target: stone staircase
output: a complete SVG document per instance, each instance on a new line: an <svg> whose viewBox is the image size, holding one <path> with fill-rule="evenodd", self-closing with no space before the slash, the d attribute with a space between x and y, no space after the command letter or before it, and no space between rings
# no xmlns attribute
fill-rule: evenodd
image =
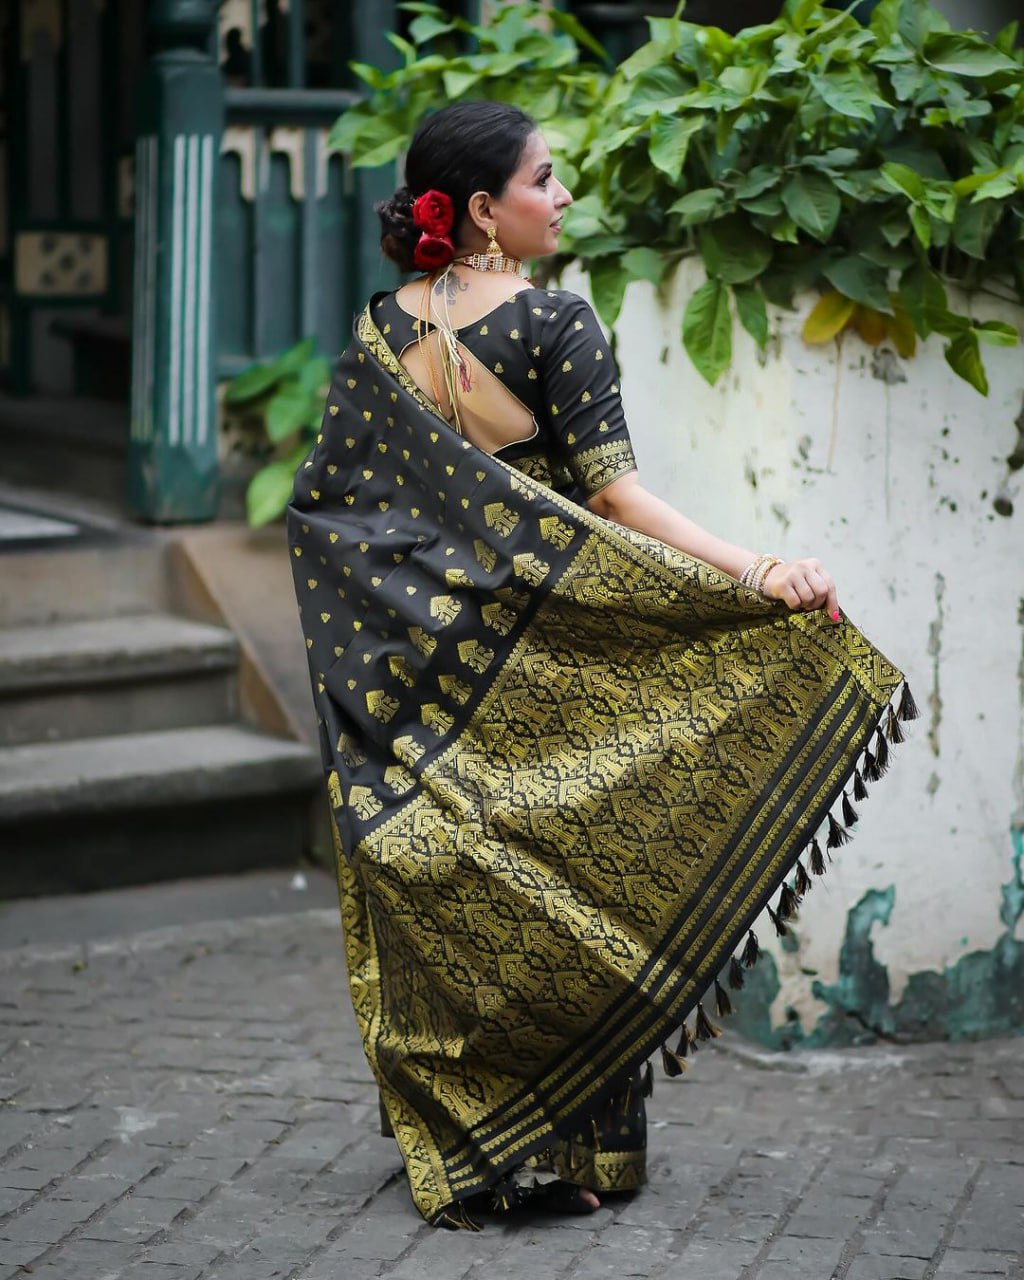
<svg viewBox="0 0 1024 1280"><path fill-rule="evenodd" d="M103 888L130 883L297 863L308 848L311 799L319 787L319 760L304 743L266 732L244 721L240 707L238 641L229 630L175 615L168 569L168 547L158 534L135 530L84 529L54 545L43 540L0 541L0 898Z"/></svg>

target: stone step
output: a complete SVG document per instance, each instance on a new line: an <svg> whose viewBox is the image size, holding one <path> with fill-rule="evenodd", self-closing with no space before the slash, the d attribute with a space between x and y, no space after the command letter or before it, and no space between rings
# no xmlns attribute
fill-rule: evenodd
<svg viewBox="0 0 1024 1280"><path fill-rule="evenodd" d="M0 629L0 747L216 724L238 717L237 679L238 645L230 631L165 614L143 615Z"/></svg>
<svg viewBox="0 0 1024 1280"><path fill-rule="evenodd" d="M166 541L145 531L124 537L88 530L69 542L50 540L46 545L0 546L0 628L26 626L58 621L85 620L137 614L171 608Z"/></svg>
<svg viewBox="0 0 1024 1280"><path fill-rule="evenodd" d="M320 759L306 746L234 724L0 748L0 898L71 892L194 875L228 873L257 867L294 865L306 851L310 805L321 779Z"/></svg>

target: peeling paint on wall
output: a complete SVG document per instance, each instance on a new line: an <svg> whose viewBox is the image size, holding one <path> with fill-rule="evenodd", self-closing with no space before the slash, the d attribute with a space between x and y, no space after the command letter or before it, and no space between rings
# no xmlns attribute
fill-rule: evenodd
<svg viewBox="0 0 1024 1280"><path fill-rule="evenodd" d="M1013 875L1003 888L1000 918L1006 929L992 949L971 952L941 971L924 971L910 974L899 1002L891 1004L889 971L875 958L872 929L889 925L895 902L895 888L869 890L848 914L846 931L839 958L839 976L833 985L814 981L813 994L827 1006L812 1030L806 1031L795 1016L773 1027L770 1010L782 987L773 957L764 953L745 984L735 1026L743 1034L773 1048L814 1047L863 1044L881 1040L973 1039L998 1034L1024 1034L1024 939L1017 936L1024 921L1024 827L1011 831Z"/></svg>

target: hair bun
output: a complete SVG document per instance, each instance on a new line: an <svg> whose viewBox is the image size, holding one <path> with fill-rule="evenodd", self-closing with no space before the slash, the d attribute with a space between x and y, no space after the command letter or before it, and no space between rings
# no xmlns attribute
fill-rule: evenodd
<svg viewBox="0 0 1024 1280"><path fill-rule="evenodd" d="M381 245L383 253L404 272L414 271L413 253L420 237L420 229L416 227L412 216L413 196L408 187L403 186L387 199L376 204L375 209L381 221Z"/></svg>

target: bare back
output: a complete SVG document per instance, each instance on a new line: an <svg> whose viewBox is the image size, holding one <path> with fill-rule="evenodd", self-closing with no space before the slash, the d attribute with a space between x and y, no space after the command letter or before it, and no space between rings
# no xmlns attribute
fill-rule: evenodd
<svg viewBox="0 0 1024 1280"><path fill-rule="evenodd" d="M449 422L455 421L455 412L442 370L441 338L435 326L440 322L451 327L457 340L460 329L480 322L518 293L531 287L527 280L505 273L492 273L456 266L434 287L426 277L402 286L395 295L398 305L410 316L430 323L430 329L400 351L399 359L421 391L434 403ZM461 341L457 346L468 372L468 387L463 383L458 394L458 421L463 435L478 447L490 453L530 438L537 433L537 424L530 410L502 381L498 373L490 371Z"/></svg>

